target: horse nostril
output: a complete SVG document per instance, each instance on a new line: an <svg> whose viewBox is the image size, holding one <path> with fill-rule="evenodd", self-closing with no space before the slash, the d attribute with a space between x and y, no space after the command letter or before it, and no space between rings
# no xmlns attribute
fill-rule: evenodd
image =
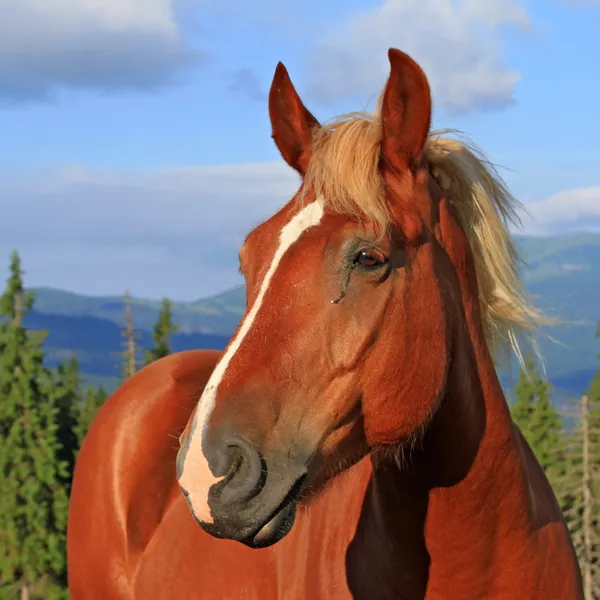
<svg viewBox="0 0 600 600"><path fill-rule="evenodd" d="M236 447L232 447L235 453L234 458L229 470L226 474L223 481L225 483L229 483L242 468L244 464L244 457L241 451Z"/></svg>
<svg viewBox="0 0 600 600"><path fill-rule="evenodd" d="M223 480L216 485L214 491L220 502L225 503L233 503L246 501L258 495L264 486L266 475L266 464L262 456L250 443L236 436L226 440L229 466Z"/></svg>

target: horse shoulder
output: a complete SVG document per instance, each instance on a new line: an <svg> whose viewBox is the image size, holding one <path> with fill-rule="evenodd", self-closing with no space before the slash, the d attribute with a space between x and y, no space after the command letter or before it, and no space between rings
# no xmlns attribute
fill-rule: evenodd
<svg viewBox="0 0 600 600"><path fill-rule="evenodd" d="M175 477L175 465L179 434L183 431L221 353L216 351L199 350L174 354L152 363L127 380L106 402L99 411L81 447L75 471L69 509L68 534L68 565L71 596L74 600L97 598L133 598L132 584L139 561L178 492Z"/></svg>
<svg viewBox="0 0 600 600"><path fill-rule="evenodd" d="M529 566L528 570L531 576L532 597L544 597L568 600L579 597L582 591L581 578L576 556L562 511L544 471L521 431L515 426L517 434L517 447L525 467L529 485L530 507L533 532L525 561Z"/></svg>

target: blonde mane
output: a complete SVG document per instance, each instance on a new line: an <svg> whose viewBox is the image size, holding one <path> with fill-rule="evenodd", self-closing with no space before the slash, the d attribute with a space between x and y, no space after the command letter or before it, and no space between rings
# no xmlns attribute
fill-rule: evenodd
<svg viewBox="0 0 600 600"><path fill-rule="evenodd" d="M506 358L512 348L522 365L523 360L518 339L530 338L535 327L549 322L537 311L524 292L518 269L520 260L508 229L509 222L519 224L517 210L521 205L511 194L494 167L474 144L461 140L455 131L444 130L430 133L426 144L425 153L432 173L455 209L460 223L470 243L476 266L483 324L488 345L497 358ZM378 108L374 113L353 113L341 116L317 129L314 134L311 160L304 178L305 190L311 189L324 197L328 209L343 214L351 214L369 221L382 231L387 230L390 218L379 169L380 145L382 134Z"/></svg>

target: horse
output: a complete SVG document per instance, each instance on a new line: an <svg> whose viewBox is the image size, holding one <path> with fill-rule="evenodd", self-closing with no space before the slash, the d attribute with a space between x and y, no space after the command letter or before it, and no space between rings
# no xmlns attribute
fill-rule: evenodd
<svg viewBox="0 0 600 600"><path fill-rule="evenodd" d="M295 197L248 234L238 256L247 291L247 309L224 351L197 350L173 354L146 367L127 380L100 409L81 448L74 475L68 522L68 581L72 600L252 599L467 600L582 600L581 574L566 524L545 473L513 420L497 374L497 362L535 332L545 319L524 292L508 224L518 217L518 203L486 156L462 135L431 129L432 102L429 82L421 66L405 53L393 48L388 51L390 71L374 113L350 113L321 124L303 104L282 63L276 66L268 101L273 139L285 162L301 176Z"/></svg>

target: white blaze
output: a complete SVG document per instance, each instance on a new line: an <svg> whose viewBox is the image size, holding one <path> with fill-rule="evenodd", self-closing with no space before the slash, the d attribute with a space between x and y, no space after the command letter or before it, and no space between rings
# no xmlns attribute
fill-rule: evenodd
<svg viewBox="0 0 600 600"><path fill-rule="evenodd" d="M206 425L215 406L217 389L232 359L250 330L259 311L274 274L283 256L307 229L316 225L321 221L324 212L322 201L318 198L295 215L281 230L277 249L261 284L260 289L255 301L234 338L230 343L223 356L215 368L201 396L189 434L188 447L179 483L189 493L188 500L194 511L196 518L207 523L213 523L208 504L208 491L213 484L218 482L221 478L215 478L202 451L202 438L204 437ZM202 435L196 435L198 426Z"/></svg>

